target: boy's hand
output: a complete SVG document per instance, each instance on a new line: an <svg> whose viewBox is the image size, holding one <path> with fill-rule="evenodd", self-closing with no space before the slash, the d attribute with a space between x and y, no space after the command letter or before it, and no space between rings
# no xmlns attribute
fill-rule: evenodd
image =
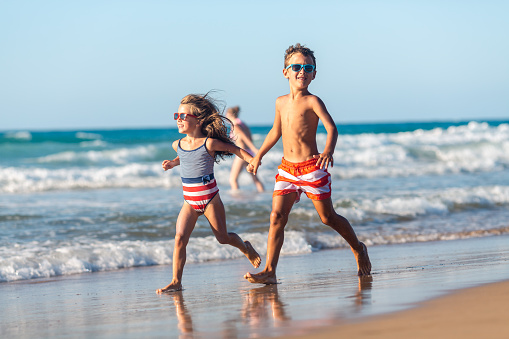
<svg viewBox="0 0 509 339"><path fill-rule="evenodd" d="M320 153L322 154L312 156L316 159L318 159L316 165L318 168L323 169L328 169L329 165L329 163L332 168L333 166L333 158L332 154L328 153Z"/></svg>
<svg viewBox="0 0 509 339"><path fill-rule="evenodd" d="M261 165L261 161L256 157L252 158L252 159L247 167L247 170L248 172L253 174L256 175L258 167Z"/></svg>
<svg viewBox="0 0 509 339"><path fill-rule="evenodd" d="M164 160L162 164L163 169L166 171L169 169L173 168L174 166L173 162L170 160Z"/></svg>

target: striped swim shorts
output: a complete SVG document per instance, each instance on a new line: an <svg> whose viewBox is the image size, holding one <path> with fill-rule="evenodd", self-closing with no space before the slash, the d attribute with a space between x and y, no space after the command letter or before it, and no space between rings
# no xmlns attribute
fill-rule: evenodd
<svg viewBox="0 0 509 339"><path fill-rule="evenodd" d="M277 196L289 194L295 192L297 193L296 203L300 200L300 196L302 192L306 193L307 197L313 200L323 200L331 197L331 179L330 175L326 169L321 169L316 166L317 159L312 159L304 162L296 163L289 162L283 158L281 164L278 168L278 173L276 176L276 181L273 196Z"/></svg>
<svg viewBox="0 0 509 339"><path fill-rule="evenodd" d="M195 210L200 213L204 212L206 207L218 192L219 190L217 186L216 181L213 174L212 174L201 177L193 178L181 178L182 180L184 200Z"/></svg>

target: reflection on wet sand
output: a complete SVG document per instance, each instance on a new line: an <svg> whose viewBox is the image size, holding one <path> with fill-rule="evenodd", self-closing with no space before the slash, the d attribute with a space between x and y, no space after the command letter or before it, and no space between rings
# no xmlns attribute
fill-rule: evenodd
<svg viewBox="0 0 509 339"><path fill-rule="evenodd" d="M278 290L278 284L249 289L243 296L242 306L239 319L237 315L229 321L223 323L222 334L223 337L237 337L239 333L247 333L250 335L266 335L277 328L281 330L286 327L286 331L299 330L299 321L292 322L292 317L288 314L288 310L291 309L291 305L284 303ZM351 300L345 305L342 301L341 312L334 315L333 318L343 317L342 312L351 312L358 313L362 312L363 308L371 303L372 298L371 293L373 279L372 276L363 276L358 278L358 284L353 292L339 299L346 301ZM191 315L185 303L182 291L171 292L175 308L175 312L178 322L179 338L184 339L193 338L196 334Z"/></svg>
<svg viewBox="0 0 509 339"><path fill-rule="evenodd" d="M178 327L180 335L179 338L192 338L193 329L193 325L191 316L186 307L182 293L182 291L177 291L172 293L176 314L178 321Z"/></svg>
<svg viewBox="0 0 509 339"><path fill-rule="evenodd" d="M272 319L274 327L278 327L288 320L290 320L290 317L286 315L284 303L280 300L277 283L276 284L250 289L245 296L241 314L242 320L252 327L259 327L262 325L267 325L266 322Z"/></svg>
<svg viewBox="0 0 509 339"><path fill-rule="evenodd" d="M373 279L371 275L367 275L369 276L362 276L358 277L359 279L358 289L355 295L355 303L357 307L358 311L361 311L362 307L363 306L371 303L371 292Z"/></svg>

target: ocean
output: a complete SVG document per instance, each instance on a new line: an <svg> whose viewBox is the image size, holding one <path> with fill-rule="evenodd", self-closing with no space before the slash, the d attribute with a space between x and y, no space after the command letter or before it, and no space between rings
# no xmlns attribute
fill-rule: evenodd
<svg viewBox="0 0 509 339"><path fill-rule="evenodd" d="M182 137L175 128L154 129L50 131L17 131L0 133L0 282L5 282L121 269L131 267L171 264L176 220L183 202L179 168L163 172L160 162L176 157L170 142ZM332 198L336 211L351 222L359 238L369 246L384 244L404 244L501 235L509 232L509 121L464 121L460 122L430 122L351 124L337 124L340 134L334 155L335 165L329 170L332 176ZM280 141L264 158L258 173L268 191L258 194L249 176L242 173L240 180L241 192L231 192L228 181L231 158L215 166L215 174L226 211L229 230L250 241L261 254L265 254L274 177L283 154ZM321 223L310 200L304 197L294 207L287 226L282 255L300 254L335 248L346 248L347 244L339 235ZM186 262L226 261L243 256L236 248L218 244L205 218L200 216L188 246ZM259 147L271 126L253 126L254 143ZM326 138L325 130L320 126L317 137L319 149L323 149Z"/></svg>

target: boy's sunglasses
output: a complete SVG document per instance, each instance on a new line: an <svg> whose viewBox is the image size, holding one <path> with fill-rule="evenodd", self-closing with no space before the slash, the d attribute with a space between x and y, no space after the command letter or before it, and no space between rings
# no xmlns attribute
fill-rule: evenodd
<svg viewBox="0 0 509 339"><path fill-rule="evenodd" d="M181 120L186 121L186 119L188 116L192 117L197 118L197 116L191 114L185 113L174 113L174 120L178 120L180 118Z"/></svg>
<svg viewBox="0 0 509 339"><path fill-rule="evenodd" d="M314 71L315 69L315 65L308 64L302 65L304 64L291 64L286 67L286 69L292 68L291 69L295 72L301 72L299 71L303 68L305 72L310 73Z"/></svg>

